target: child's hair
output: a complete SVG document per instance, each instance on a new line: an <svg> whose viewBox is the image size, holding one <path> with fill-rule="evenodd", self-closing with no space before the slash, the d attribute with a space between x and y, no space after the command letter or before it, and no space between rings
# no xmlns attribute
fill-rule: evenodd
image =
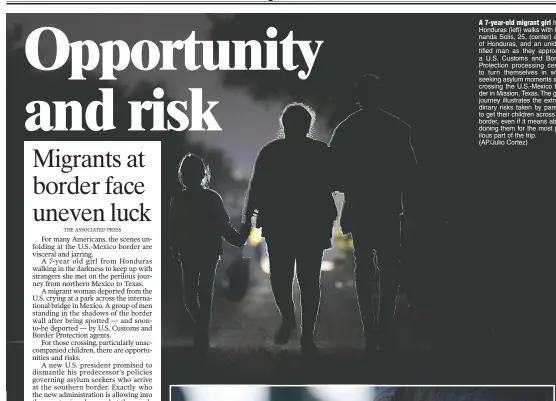
<svg viewBox="0 0 556 401"><path fill-rule="evenodd" d="M205 188L208 187L210 180L210 166L203 159L198 156L188 152L181 160L178 166L178 178L181 185L184 189L191 186L201 186Z"/></svg>
<svg viewBox="0 0 556 401"><path fill-rule="evenodd" d="M285 137L285 126L284 121L290 120L294 123L301 123L302 125L306 124L308 127L306 133L308 137L312 137L314 132L314 125L316 118L316 112L307 104L299 102L294 102L285 106L279 118L279 128L278 135L281 139Z"/></svg>

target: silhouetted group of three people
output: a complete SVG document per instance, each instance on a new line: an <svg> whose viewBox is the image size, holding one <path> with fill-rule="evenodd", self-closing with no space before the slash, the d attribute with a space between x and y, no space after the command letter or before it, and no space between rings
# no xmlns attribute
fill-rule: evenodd
<svg viewBox="0 0 556 401"><path fill-rule="evenodd" d="M262 148L255 162L244 213L244 223L239 232L232 227L220 196L208 187L210 172L204 160L190 154L184 156L179 167L179 178L184 190L172 199L171 216L173 250L182 263L183 301L195 323L195 345L208 348L211 307L215 269L222 252L222 236L233 245L243 246L249 235L254 214L266 240L270 264L270 280L274 297L282 319L274 339L276 344L286 344L297 327L292 296L292 283L296 273L300 289L302 311L301 332L302 351L315 352L314 332L320 301L320 275L323 252L328 248L337 211L333 196L336 191L345 193L340 223L344 234L351 233L355 250L355 281L362 322L368 350L394 348L392 326L399 278L400 234L400 215L414 204L405 200L412 191L416 161L410 138L410 127L400 119L382 109L382 86L377 76L365 75L357 80L358 110L345 119L335 130L329 145L311 138L315 116L306 105L295 103L286 106L280 118L282 136ZM379 296L373 297L373 276L379 274ZM378 305L372 304L378 297Z"/></svg>

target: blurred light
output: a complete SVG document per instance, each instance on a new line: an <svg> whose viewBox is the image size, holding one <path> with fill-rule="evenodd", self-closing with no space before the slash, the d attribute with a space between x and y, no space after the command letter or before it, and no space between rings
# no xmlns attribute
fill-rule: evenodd
<svg viewBox="0 0 556 401"><path fill-rule="evenodd" d="M353 242L349 234L344 234L338 221L337 220L334 224L332 238L332 244L342 250L346 251L353 250Z"/></svg>
<svg viewBox="0 0 556 401"><path fill-rule="evenodd" d="M342 281L336 281L335 283L335 287L339 289L343 288L344 284Z"/></svg>
<svg viewBox="0 0 556 401"><path fill-rule="evenodd" d="M332 271L334 268L334 262L330 261L323 261L321 265L321 271Z"/></svg>
<svg viewBox="0 0 556 401"><path fill-rule="evenodd" d="M262 230L259 228L252 227L249 238L249 241L252 246L258 246L262 241Z"/></svg>
<svg viewBox="0 0 556 401"><path fill-rule="evenodd" d="M263 255L265 256L261 257L260 264L262 271L267 274L270 274L270 266L269 259L267 255Z"/></svg>
<svg viewBox="0 0 556 401"><path fill-rule="evenodd" d="M270 274L270 264L269 259L267 255L266 255L261 258L260 263L261 270L266 274ZM334 268L334 262L330 261L323 261L321 265L321 271L332 271Z"/></svg>
<svg viewBox="0 0 556 401"><path fill-rule="evenodd" d="M195 386L187 387L187 395L186 397L188 401L215 401L219 400L234 401L268 401L268 388L255 386L217 385L219 386Z"/></svg>
<svg viewBox="0 0 556 401"><path fill-rule="evenodd" d="M343 234L339 220L340 219L338 219L334 221L333 228L333 235L334 237L338 237L343 236Z"/></svg>
<svg viewBox="0 0 556 401"><path fill-rule="evenodd" d="M369 386L339 385L334 385L330 386L321 386L309 387L309 391L322 401L343 401L347 400L354 401L367 401L372 400L373 392L373 387Z"/></svg>
<svg viewBox="0 0 556 401"><path fill-rule="evenodd" d="M233 178L236 180L242 180L249 179L250 175L251 174L240 170L234 170L232 173Z"/></svg>

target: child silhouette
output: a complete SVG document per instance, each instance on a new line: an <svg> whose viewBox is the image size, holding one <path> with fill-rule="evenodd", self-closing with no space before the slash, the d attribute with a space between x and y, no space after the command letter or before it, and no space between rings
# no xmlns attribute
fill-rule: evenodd
<svg viewBox="0 0 556 401"><path fill-rule="evenodd" d="M208 188L210 177L210 168L199 156L189 153L182 158L178 168L178 178L183 190L171 199L170 212L171 238L172 250L176 259L180 262L182 271L182 300L195 325L194 340L196 348L207 349L209 345L209 331L211 316L215 271L223 251L222 236L232 245L239 247L244 245L249 235L251 226L249 221L244 222L239 232L232 227L221 197L216 191Z"/></svg>

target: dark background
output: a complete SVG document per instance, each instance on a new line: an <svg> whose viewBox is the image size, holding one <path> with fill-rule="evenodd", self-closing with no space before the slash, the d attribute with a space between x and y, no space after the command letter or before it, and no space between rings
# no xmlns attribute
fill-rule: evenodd
<svg viewBox="0 0 556 401"><path fill-rule="evenodd" d="M545 382L554 341L553 318L554 217L553 172L554 135L546 134L524 149L484 149L477 146L477 18L496 18L491 15L288 14L202 15L8 15L7 72L7 296L8 382L11 399L21 399L23 316L23 217L22 156L24 140L162 140L162 188L163 216L167 216L168 200L177 189L176 165L185 152L192 151L208 159L212 169L212 187L223 195L229 212L237 220L246 185L246 180L259 147L276 136L276 120L283 105L290 101L305 101L318 111L318 137L327 141L335 125L356 109L351 84L359 74L372 72L382 77L389 89L387 109L413 125L413 142L420 165L418 231L409 246L404 288L413 304L435 316L434 331L442 331L443 344L424 355L409 352L396 360L377 359L372 368L362 369L357 359L359 351L332 347L319 375L311 376L289 354L283 358L238 344L231 361L225 353L216 355L206 371L189 362L188 345L163 350L164 383L291 383L296 382L471 383ZM29 32L39 26L57 26L72 40L89 39L100 41L122 39L131 44L139 40L185 39L194 28L199 32L198 38L219 40L262 39L268 26L276 26L280 39L293 29L296 39L324 40L309 80L300 81L295 73L255 71L243 72L188 72L183 69L169 73L138 73L130 69L121 73L117 82L97 81L94 71L88 81L67 81L68 69L42 73L29 66L22 47ZM167 99L185 100L188 87L205 87L205 99L222 101L214 110L224 132L128 133L128 100L152 100L152 90L157 84L167 89ZM32 100L79 100L84 105L99 98L98 87L115 87L115 124L119 129L105 133L30 133L25 131L25 105ZM163 260L164 311L176 309L176 272L164 245ZM342 315L324 316L320 316L341 327ZM44 41L44 57L52 56L52 45ZM163 219L163 244L168 244ZM527 20L547 17L527 15ZM523 17L504 15L498 19Z"/></svg>

